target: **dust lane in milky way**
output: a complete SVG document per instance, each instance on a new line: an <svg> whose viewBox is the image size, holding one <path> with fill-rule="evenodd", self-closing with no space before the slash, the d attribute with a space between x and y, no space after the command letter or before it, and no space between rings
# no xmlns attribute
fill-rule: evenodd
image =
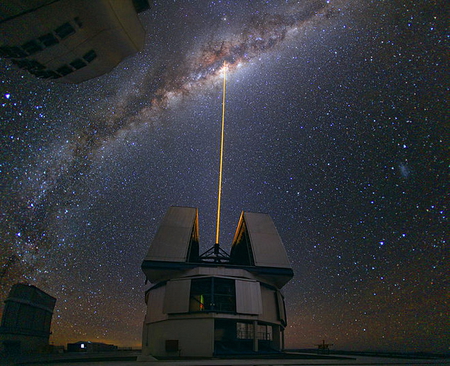
<svg viewBox="0 0 450 366"><path fill-rule="evenodd" d="M108 128L102 131L105 125L101 120L98 126L92 126L96 133L95 140L101 141L103 135L107 138L125 129L130 125L134 128L139 124L155 118L160 110L166 108L170 98L188 94L196 91L208 84L215 81L219 75L221 66L226 61L231 71L242 65L246 64L263 54L272 51L285 41L290 32L296 31L309 22L323 22L340 13L337 9L322 1L309 2L308 7L299 9L290 9L291 15L279 14L267 14L255 15L251 17L240 32L229 39L220 39L212 40L202 46L189 57L180 55L176 60L165 60L165 64L156 71L152 70L144 80L139 95L121 96L120 110L124 112L114 116L110 116L106 124ZM141 99L141 95L154 96L144 101L146 106L130 114L129 105L135 105L137 100ZM88 138L93 136L92 132L87 134Z"/></svg>
<svg viewBox="0 0 450 366"><path fill-rule="evenodd" d="M155 70L151 69L145 76L138 93L120 94L114 115L100 115L92 119L89 124L77 133L77 138L67 144L56 167L49 167L46 176L46 188L44 194L41 189L37 195L32 191L20 190L21 196L17 197L17 206L8 208L10 217L18 226L14 231L19 232L24 241L24 246L19 252L29 251L47 245L47 238L45 234L48 223L47 219L53 216L60 206L59 202L69 200L73 176L89 170L91 158L98 149L128 130L133 130L144 124L151 125L153 120L158 119L161 112L165 110L171 98L183 97L217 81L222 65L226 61L231 72L240 66L244 66L264 54L275 50L290 37L294 37L299 28L313 22L324 22L337 15L339 11L324 1L313 1L301 6L297 5L286 8L286 12L273 14L265 13L253 15L244 22L242 30L228 39L221 39L219 34L202 46L189 57L179 55L178 60L165 60L167 64ZM12 250L5 273L18 262ZM135 106L139 100L144 106L136 110Z"/></svg>

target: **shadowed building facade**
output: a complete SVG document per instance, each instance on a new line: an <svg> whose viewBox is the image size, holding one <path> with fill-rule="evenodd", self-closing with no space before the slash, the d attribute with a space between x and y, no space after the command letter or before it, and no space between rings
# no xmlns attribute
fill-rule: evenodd
<svg viewBox="0 0 450 366"><path fill-rule="evenodd" d="M66 83L78 83L99 76L112 70L119 62L143 48L145 33L138 17L137 13L150 8L147 0L7 0L0 3L0 57L10 59L12 63L38 77Z"/></svg>
<svg viewBox="0 0 450 366"><path fill-rule="evenodd" d="M186 207L170 207L161 224L142 264L147 280L154 284L146 293L147 311L143 326L142 361L148 356L163 357L207 357L223 354L263 352L276 352L282 350L284 345L283 333L286 326L286 318L284 298L280 290L294 276L285 249L271 218L267 214L242 212L232 245L231 253L220 252L199 254L198 212L196 208Z"/></svg>
<svg viewBox="0 0 450 366"><path fill-rule="evenodd" d="M12 287L5 303L0 330L0 352L11 353L19 353L44 351L49 344L51 321L56 299L34 286L23 284L15 284Z"/></svg>

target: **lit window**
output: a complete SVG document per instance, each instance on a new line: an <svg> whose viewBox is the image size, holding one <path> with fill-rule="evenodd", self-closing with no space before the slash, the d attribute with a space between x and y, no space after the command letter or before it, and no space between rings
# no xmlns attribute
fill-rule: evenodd
<svg viewBox="0 0 450 366"><path fill-rule="evenodd" d="M257 338L257 339L266 340L272 340L272 326L270 325L258 325Z"/></svg>
<svg viewBox="0 0 450 366"><path fill-rule="evenodd" d="M252 323L246 323L238 322L237 324L236 322L237 328L237 338L240 339L253 339L254 337L254 328Z"/></svg>
<svg viewBox="0 0 450 366"><path fill-rule="evenodd" d="M200 311L227 312L236 312L235 280L220 278L213 278L192 279L191 283L190 302L190 312Z"/></svg>
<svg viewBox="0 0 450 366"><path fill-rule="evenodd" d="M254 339L254 327L253 323L236 322L237 329L236 327L237 334L236 335L238 339ZM256 338L260 340L272 340L273 336L272 325L258 324L257 327Z"/></svg>
<svg viewBox="0 0 450 366"><path fill-rule="evenodd" d="M211 310L212 306L211 290L212 282L212 278L206 278L204 279L194 279L191 281L190 300L190 311L200 311Z"/></svg>

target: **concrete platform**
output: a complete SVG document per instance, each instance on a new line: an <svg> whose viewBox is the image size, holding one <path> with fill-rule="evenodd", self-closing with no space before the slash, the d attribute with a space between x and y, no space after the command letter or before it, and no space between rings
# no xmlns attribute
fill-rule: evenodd
<svg viewBox="0 0 450 366"><path fill-rule="evenodd" d="M376 357L348 355L318 355L314 353L289 353L284 357L270 358L270 356L255 358L234 358L222 359L218 358L204 359L162 360L146 361L140 362L136 361L140 353L136 352L107 352L109 353L87 354L73 354L20 356L16 357L4 358L0 361L0 365L5 366L47 366L51 365L60 366L105 366L109 365L114 366L261 366L306 365L336 365L345 366L350 365L354 366L365 365L450 365L450 359L446 358L422 358L418 359L399 357Z"/></svg>

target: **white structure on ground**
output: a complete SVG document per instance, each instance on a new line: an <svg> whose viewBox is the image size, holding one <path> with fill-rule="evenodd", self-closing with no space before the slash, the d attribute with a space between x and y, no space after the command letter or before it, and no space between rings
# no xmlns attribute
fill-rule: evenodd
<svg viewBox="0 0 450 366"><path fill-rule="evenodd" d="M143 325L142 360L152 357L208 357L221 354L267 352L276 352L282 350L284 345L283 333L286 326L286 316L284 298L280 290L294 276L283 244L269 214L242 212L229 255L217 247L199 256L198 210L190 207L170 207L161 224L142 264L142 268L147 278L153 285L146 293L147 311Z"/></svg>

